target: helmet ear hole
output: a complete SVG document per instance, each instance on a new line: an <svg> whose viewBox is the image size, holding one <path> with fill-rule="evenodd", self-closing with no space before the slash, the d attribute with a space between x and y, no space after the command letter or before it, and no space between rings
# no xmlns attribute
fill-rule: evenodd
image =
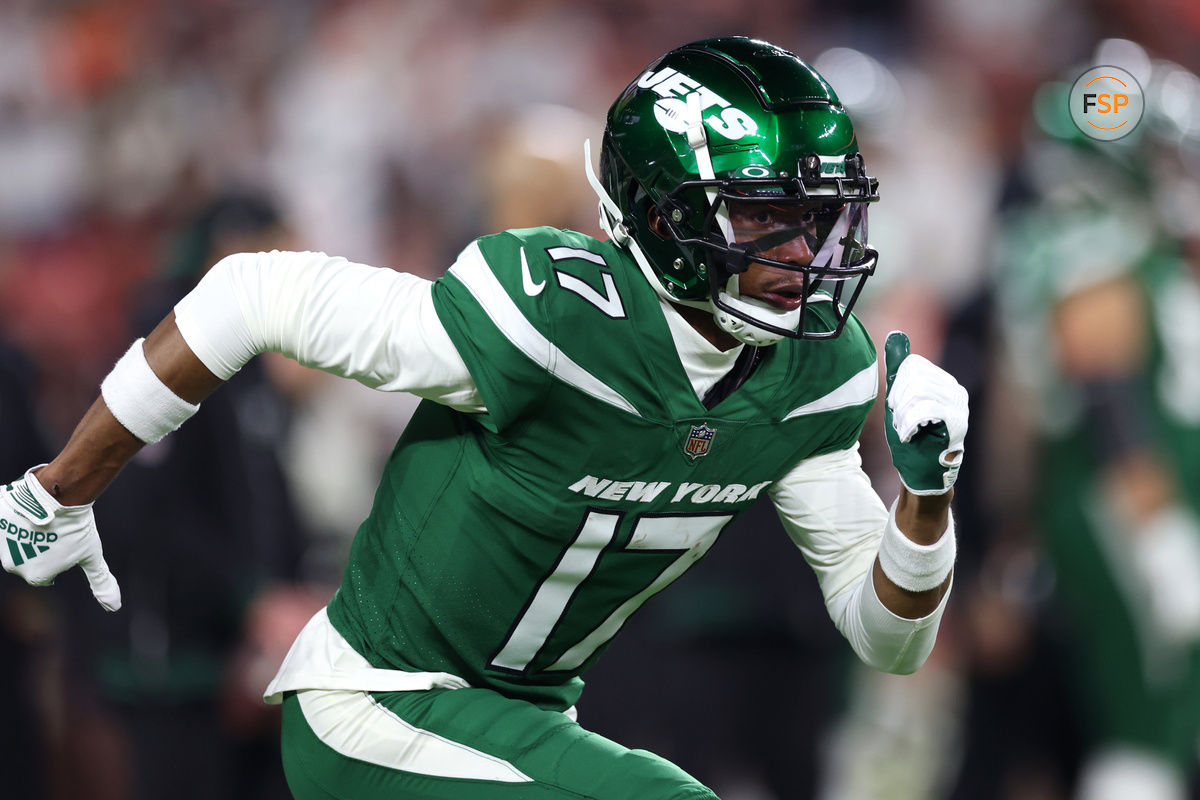
<svg viewBox="0 0 1200 800"><path fill-rule="evenodd" d="M650 230L654 232L658 237L664 240L669 240L672 238L670 230L661 212L658 207L654 205L650 205L647 210L647 220Z"/></svg>

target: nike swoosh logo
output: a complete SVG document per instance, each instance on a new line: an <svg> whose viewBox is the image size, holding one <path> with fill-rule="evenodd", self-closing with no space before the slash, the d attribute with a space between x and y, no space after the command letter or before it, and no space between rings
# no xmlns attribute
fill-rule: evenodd
<svg viewBox="0 0 1200 800"><path fill-rule="evenodd" d="M522 247L520 251L520 256L523 288L526 294L531 297L539 295L546 286L546 281L534 282L531 275L524 248Z"/></svg>

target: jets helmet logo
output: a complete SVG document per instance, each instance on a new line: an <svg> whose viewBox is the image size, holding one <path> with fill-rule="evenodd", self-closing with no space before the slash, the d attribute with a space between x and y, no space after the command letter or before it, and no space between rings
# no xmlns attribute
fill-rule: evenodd
<svg viewBox="0 0 1200 800"><path fill-rule="evenodd" d="M716 430L703 423L692 427L685 445L685 453L694 460L705 455L710 451Z"/></svg>
<svg viewBox="0 0 1200 800"><path fill-rule="evenodd" d="M638 82L639 88L652 90L661 97L654 105L655 118L664 129L676 133L684 133L693 119L691 115L697 112L711 128L728 139L737 140L757 134L758 124L752 117L697 81L672 68L668 67L657 71L650 71L642 75ZM714 108L720 110L703 117L704 112ZM695 103L694 110L689 109L689 103Z"/></svg>

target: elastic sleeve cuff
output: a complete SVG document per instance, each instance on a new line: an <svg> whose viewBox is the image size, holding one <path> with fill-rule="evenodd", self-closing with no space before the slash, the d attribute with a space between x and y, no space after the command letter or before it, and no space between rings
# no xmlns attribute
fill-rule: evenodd
<svg viewBox="0 0 1200 800"><path fill-rule="evenodd" d="M205 367L221 380L228 380L261 350L255 345L235 288L233 269L243 261L256 258L256 254L238 254L219 261L204 277L196 287L175 305L175 322L186 343Z"/></svg>

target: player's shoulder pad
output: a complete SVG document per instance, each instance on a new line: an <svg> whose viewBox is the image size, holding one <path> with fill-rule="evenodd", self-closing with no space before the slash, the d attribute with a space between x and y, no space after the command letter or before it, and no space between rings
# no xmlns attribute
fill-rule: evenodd
<svg viewBox="0 0 1200 800"><path fill-rule="evenodd" d="M864 415L879 394L875 346L861 322L852 315L847 319L841 334L834 339L812 340L789 339L774 346L788 347L790 367L786 395L782 400L790 405L786 418L859 407Z"/></svg>
<svg viewBox="0 0 1200 800"><path fill-rule="evenodd" d="M626 256L614 245L577 232L548 227L509 230L476 240L477 258L494 278L491 282L502 287L506 296L535 327L542 328L553 318L566 325L576 318L583 319L598 312L612 319L623 319L626 315L626 300L640 288L630 284L631 277ZM457 264L453 272L462 272Z"/></svg>
<svg viewBox="0 0 1200 800"><path fill-rule="evenodd" d="M869 334L857 316L851 312L846 320L841 333L836 338L816 340L790 340L802 353L802 357L808 359L817 358L838 366L838 373L847 370L857 372L876 361L876 348ZM827 330L837 324L829 303L812 303L809 308L814 328Z"/></svg>
<svg viewBox="0 0 1200 800"><path fill-rule="evenodd" d="M543 295L547 279L551 278L556 264L574 258L593 259L597 264L604 265L611 246L584 234L550 227L538 227L508 230L479 238L472 246L477 248L487 267L519 304L523 297L538 298Z"/></svg>
<svg viewBox="0 0 1200 800"><path fill-rule="evenodd" d="M579 313L572 300L585 305L583 297L602 310L620 306L620 292L612 288L614 273L627 271L613 269L613 265L620 257L614 245L580 233L548 227L509 230L479 238L463 250L447 275L469 291L461 300L480 306L497 326L514 340L525 340L522 329L553 340L558 333L572 328L572 317ZM583 294L563 291L564 284Z"/></svg>
<svg viewBox="0 0 1200 800"><path fill-rule="evenodd" d="M563 259L564 254L559 250L578 251L595 254L599 260L603 260L612 246L590 236L573 231L544 226L521 229L512 229L481 237L476 241L485 259L496 274L506 277L511 271L519 271L522 251L525 260L531 267L550 264Z"/></svg>

